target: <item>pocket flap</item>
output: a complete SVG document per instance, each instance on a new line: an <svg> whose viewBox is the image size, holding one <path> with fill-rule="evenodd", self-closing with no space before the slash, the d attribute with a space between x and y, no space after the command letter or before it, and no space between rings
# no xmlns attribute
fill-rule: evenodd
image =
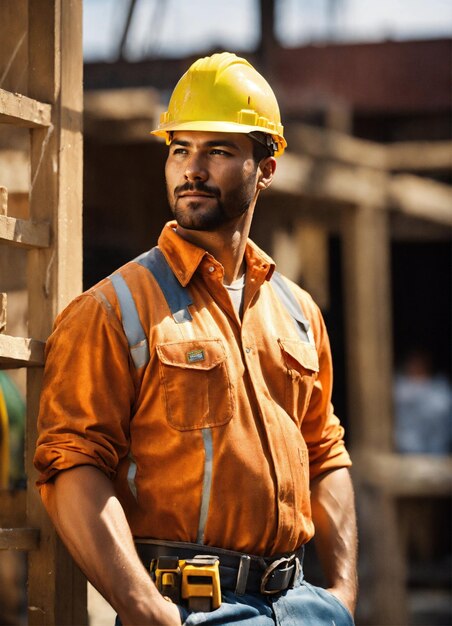
<svg viewBox="0 0 452 626"><path fill-rule="evenodd" d="M298 370L297 364L301 365L304 369L319 372L319 363L317 349L312 345L298 340L286 339L278 339L278 342L285 356L288 357L287 362L288 367L293 367Z"/></svg>
<svg viewBox="0 0 452 626"><path fill-rule="evenodd" d="M188 369L209 370L226 360L226 353L221 339L205 339L193 341L175 342L156 345L156 349L159 359L163 364L175 367Z"/></svg>

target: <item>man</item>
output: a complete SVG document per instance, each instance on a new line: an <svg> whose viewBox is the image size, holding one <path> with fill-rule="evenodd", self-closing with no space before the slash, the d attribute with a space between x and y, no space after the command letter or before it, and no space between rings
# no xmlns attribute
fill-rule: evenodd
<svg viewBox="0 0 452 626"><path fill-rule="evenodd" d="M259 194L270 186L275 172L276 158L285 147L278 106L270 86L244 59L225 53L198 60L178 82L156 134L165 137L170 148L165 171L169 204L176 220L163 228L158 248L130 263L74 301L57 319L55 331L49 340L39 422L40 432L35 462L41 472L40 491L55 526L83 571L117 611L122 624L243 624L249 626L281 624L351 624L356 594L356 535L353 496L342 429L330 406L332 378L329 344L320 312L307 294L275 272L273 261L247 238ZM165 557L175 558L177 571L165 578L170 588L179 578L178 561L202 554L213 569L219 556L222 604L199 612L197 602L167 601L149 577L149 565L156 579ZM330 586L329 591L313 587L302 579L301 564L303 545L313 536L315 527L318 551Z"/></svg>

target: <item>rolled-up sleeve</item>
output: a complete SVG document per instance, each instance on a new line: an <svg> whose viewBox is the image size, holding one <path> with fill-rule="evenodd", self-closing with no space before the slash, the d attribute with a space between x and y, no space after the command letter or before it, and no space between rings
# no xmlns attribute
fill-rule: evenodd
<svg viewBox="0 0 452 626"><path fill-rule="evenodd" d="M134 399L134 385L127 342L118 319L109 307L89 291L75 300L57 318L53 332L46 345L46 359L38 422L38 439L34 462L39 472L38 486L48 482L57 472L82 465L91 465L98 468L111 478L114 477L119 460L129 452L129 424L131 409Z"/></svg>
<svg viewBox="0 0 452 626"><path fill-rule="evenodd" d="M310 473L311 480L328 471L350 466L351 460L344 443L344 430L339 419L335 414L331 400L333 383L333 372L331 350L327 332L321 312L310 298L308 305L309 314L319 359L319 371L316 379L307 411L302 423L302 433L307 445L309 453Z"/></svg>

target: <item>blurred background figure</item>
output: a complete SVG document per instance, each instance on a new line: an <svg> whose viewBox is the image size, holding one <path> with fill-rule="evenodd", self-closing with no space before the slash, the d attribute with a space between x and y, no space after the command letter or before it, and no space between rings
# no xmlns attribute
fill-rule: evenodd
<svg viewBox="0 0 452 626"><path fill-rule="evenodd" d="M405 453L447 454L452 451L452 388L446 376L439 373L434 373L432 365L432 357L426 351L416 350L409 353L404 360L401 368L395 377L394 393L395 411L395 443L397 451Z"/></svg>

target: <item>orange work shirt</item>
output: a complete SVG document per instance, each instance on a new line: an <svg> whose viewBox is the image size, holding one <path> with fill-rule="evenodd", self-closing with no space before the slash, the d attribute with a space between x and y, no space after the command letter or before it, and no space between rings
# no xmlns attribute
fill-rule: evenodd
<svg viewBox="0 0 452 626"><path fill-rule="evenodd" d="M246 275L242 320L238 317L223 282L223 267L207 252L177 236L172 221L163 228L158 244L179 282L190 290L192 321L176 324L152 273L133 261L119 269L130 290L149 343L150 361L136 370L121 323L120 307L111 281L106 279L74 300L58 317L46 347L46 361L39 419L39 436L34 463L41 474L39 483L44 499L57 472L80 465L94 465L112 479L134 536L194 542L256 554L270 555L295 550L313 536L309 481L324 472L351 465L343 440L343 429L331 406L332 366L329 341L320 311L306 292L287 280L312 328L312 343L301 341L292 318L269 283L275 263L250 240L245 251Z"/></svg>

